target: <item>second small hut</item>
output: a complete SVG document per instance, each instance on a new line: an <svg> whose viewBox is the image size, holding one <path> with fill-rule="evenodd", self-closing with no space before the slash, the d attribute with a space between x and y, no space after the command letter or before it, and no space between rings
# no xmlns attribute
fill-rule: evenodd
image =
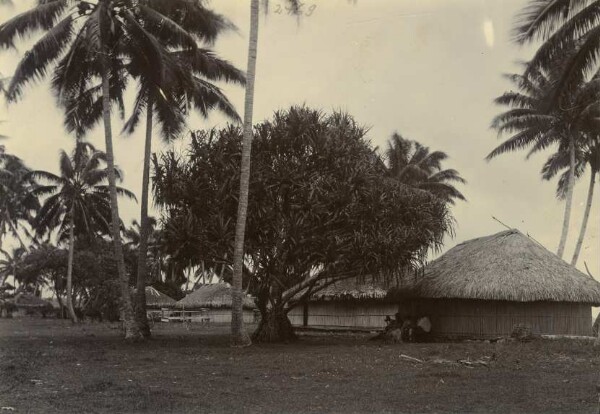
<svg viewBox="0 0 600 414"><path fill-rule="evenodd" d="M224 283L202 285L175 304L175 309L186 312L190 311L192 315L191 320L214 323L231 323L231 309L232 305L231 296L231 285ZM256 322L256 307L252 298L245 294L243 302L243 317L245 323L252 323Z"/></svg>

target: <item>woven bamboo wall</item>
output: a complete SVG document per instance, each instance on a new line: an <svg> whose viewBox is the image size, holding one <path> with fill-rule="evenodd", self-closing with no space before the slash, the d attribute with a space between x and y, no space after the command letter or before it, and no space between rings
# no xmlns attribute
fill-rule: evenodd
<svg viewBox="0 0 600 414"><path fill-rule="evenodd" d="M575 335L591 335L592 326L591 305L562 302L517 302L470 300L422 299L412 303L397 304L372 301L357 302L345 301L333 301L313 302L308 305L308 327L381 328L385 327L385 316L393 317L399 308L404 315L429 316L432 323L432 332L437 335L455 337L490 338L510 335L514 326L519 323L531 326L533 333L540 334ZM287 313L292 325L300 327L304 325L304 310L301 304Z"/></svg>
<svg viewBox="0 0 600 414"><path fill-rule="evenodd" d="M319 327L356 328L381 328L385 327L385 316L393 317L397 310L399 305L392 303L386 303L374 301L355 302L343 301L326 301L322 302L313 302L308 305L308 326ZM300 305L289 311L288 316L293 326L303 326L303 306Z"/></svg>
<svg viewBox="0 0 600 414"><path fill-rule="evenodd" d="M412 310L418 315L429 315L432 323L432 332L437 335L467 337L486 338L510 335L514 326L518 324L526 324L532 327L532 333L541 334L574 335L592 335L592 323L591 306L586 304L562 302L517 302L495 301L430 299L418 301Z"/></svg>
<svg viewBox="0 0 600 414"><path fill-rule="evenodd" d="M192 318L192 322L202 322L202 318L208 318L209 323L231 323L231 309L225 308L218 308L216 309L209 309L206 311L201 313L195 313ZM243 318L245 323L254 323L254 311L244 309L243 314Z"/></svg>

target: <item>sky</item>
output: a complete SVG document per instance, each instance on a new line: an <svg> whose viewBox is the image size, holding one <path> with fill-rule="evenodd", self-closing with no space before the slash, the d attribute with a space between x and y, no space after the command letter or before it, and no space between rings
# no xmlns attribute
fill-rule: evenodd
<svg viewBox="0 0 600 414"><path fill-rule="evenodd" d="M468 183L460 188L468 201L456 203L453 211L456 222L455 236L447 240L445 250L465 240L498 232L507 229L492 217L531 236L552 251L556 251L562 227L565 204L554 197L556 182L542 182L540 169L550 152L525 160L525 153L513 153L488 162L483 159L500 141L490 126L491 120L503 109L493 104L493 99L512 87L501 74L519 72L518 62L530 58L536 45L520 47L511 42L510 33L517 14L527 0L306 0L304 9L313 13L300 19L277 12L284 0L271 0L269 14L260 16L260 23L254 121L258 122L271 116L275 110L302 103L326 111L343 110L352 114L359 123L370 128L367 138L382 149L393 132L451 155L443 167L457 169ZM61 111L57 107L46 80L27 88L24 99L9 106L0 103L0 133L11 138L3 142L8 151L19 156L32 168L58 172L58 150L72 148L74 140L63 128ZM229 18L238 30L224 35L213 46L218 55L245 71L249 23L249 3L238 0L212 0L209 7ZM115 136L116 163L125 171L124 186L140 195L144 132L141 128L133 136ZM578 266L583 271L585 262L596 278L600 279L599 243L600 221L600 204L596 198ZM586 174L575 187L574 208L565 258L569 261L578 235L590 177ZM0 73L9 76L32 40L17 43L17 51L0 52ZM192 116L187 125L192 130L225 125L227 120L217 114L206 119ZM0 8L0 22L30 7L33 0L15 0L15 6ZM240 87L221 85L241 115L243 111L244 90ZM123 201L120 205L122 218L128 223L140 214L136 203ZM99 148L104 149L102 129L99 125L87 138ZM123 122L114 117L113 130L120 131ZM159 151L169 147L156 140L154 149ZM185 145L185 139L173 144L177 149ZM134 91L127 93L130 108Z"/></svg>

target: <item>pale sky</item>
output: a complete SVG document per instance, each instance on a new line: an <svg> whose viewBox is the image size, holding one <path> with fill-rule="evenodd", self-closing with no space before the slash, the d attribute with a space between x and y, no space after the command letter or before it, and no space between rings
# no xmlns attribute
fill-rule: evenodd
<svg viewBox="0 0 600 414"><path fill-rule="evenodd" d="M469 183L460 188L469 202L458 202L453 211L457 222L455 238L447 241L446 249L469 239L505 230L492 216L531 235L551 251L557 251L565 205L554 198L555 182L542 182L539 172L549 153L525 161L525 153L508 154L488 163L483 158L500 142L489 126L492 118L502 110L491 101L512 86L500 75L519 70L515 62L528 59L534 48L521 48L510 42L510 30L514 17L527 0L488 1L483 0L306 0L306 7L316 5L311 16L300 20L274 12L282 0L270 0L271 14L261 17L254 116L255 122L270 117L275 110L302 103L328 111L342 109L352 114L359 123L371 127L368 138L383 149L390 135L396 131L435 150L443 150L451 156L444 167L457 169ZM21 157L33 169L58 170L58 150L72 148L74 139L63 130L61 112L56 108L47 81L26 89L26 98L16 104L0 106L1 134L11 136L5 143L8 151ZM238 26L239 32L223 36L214 47L218 54L245 71L249 12L249 2L237 0L213 0L210 7L226 16ZM142 128L132 137L115 137L116 162L125 172L125 186L140 195L143 148L143 133ZM584 260L593 274L600 280L599 244L600 204L596 198L578 268L584 271ZM577 183L570 232L565 258L570 260L579 231L589 179L588 174ZM18 44L19 51L0 53L0 73L9 76L30 42ZM213 116L206 121L193 117L189 123L190 130L224 125L224 118ZM33 0L15 0L16 7L0 9L0 21L10 16L31 6ZM139 206L130 202L121 202L121 215L127 223L139 216ZM242 115L244 91L238 87L224 88ZM98 147L104 149L102 127L97 127L87 138ZM115 119L113 129L119 131L123 123Z"/></svg>

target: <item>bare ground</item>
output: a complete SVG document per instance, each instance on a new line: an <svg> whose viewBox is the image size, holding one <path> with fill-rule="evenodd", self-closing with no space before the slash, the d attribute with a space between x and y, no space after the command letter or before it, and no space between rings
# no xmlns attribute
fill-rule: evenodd
<svg viewBox="0 0 600 414"><path fill-rule="evenodd" d="M294 344L260 345L239 349L228 347L228 326L194 327L189 331L177 324L160 324L155 327L152 340L136 344L123 343L116 325L86 323L75 327L64 321L25 317L0 320L0 412L62 413L197 412L283 413L358 412L482 412L489 413L526 412L598 413L598 393L595 387L599 380L600 354L589 342L556 341L492 344L478 342L388 345L375 342L361 335L329 335L305 336ZM456 361L465 359L487 361L487 365L469 367ZM418 362L402 357L402 354L422 360Z"/></svg>

